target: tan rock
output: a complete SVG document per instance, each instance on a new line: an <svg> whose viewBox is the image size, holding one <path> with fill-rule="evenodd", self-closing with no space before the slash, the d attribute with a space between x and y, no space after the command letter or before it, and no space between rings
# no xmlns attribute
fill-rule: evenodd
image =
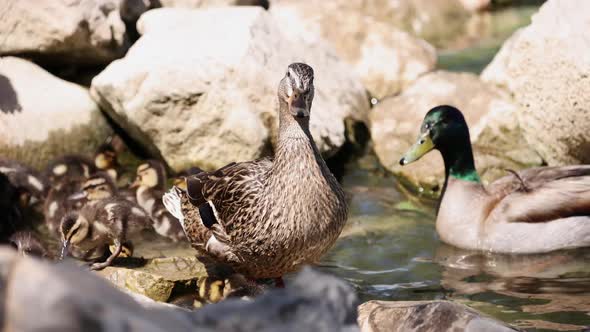
<svg viewBox="0 0 590 332"><path fill-rule="evenodd" d="M505 173L505 168L517 169L541 163L538 157L518 140L520 128L504 118L509 114L513 114L517 108L505 92L491 85L480 81L476 75L465 73L455 73L438 71L426 75L420 78L399 96L385 99L372 110L370 117L370 128L376 154L383 165L389 170L402 177L403 182L417 188L420 192L429 196L439 196L444 180L444 166L439 153L430 153L415 163L403 167L399 165L400 158L417 138L424 115L433 107L444 104L452 105L460 109L464 114L472 133L472 141L475 145L475 156L476 166L485 181L492 180Z"/></svg>
<svg viewBox="0 0 590 332"><path fill-rule="evenodd" d="M62 80L50 74L32 62L13 57L2 57L0 61L0 155L13 159L34 167L42 167L49 160L61 155L71 153L92 153L112 132L103 115L85 88Z"/></svg>
<svg viewBox="0 0 590 332"><path fill-rule="evenodd" d="M522 109L516 114L527 142L550 165L590 163L590 95L585 92L590 91L590 37L587 32L590 28L590 21L587 14L590 10L590 2L583 0L564 1L550 0L545 3L534 17L531 24L513 35L504 45L493 61L482 74L482 80L505 87L511 92Z"/></svg>
<svg viewBox="0 0 590 332"><path fill-rule="evenodd" d="M22 54L35 57L42 60L51 60L52 62L92 64L107 63L112 60L123 55L129 45L126 37L124 24L119 16L118 1L114 0L89 0L73 1L69 0L35 1L7 0L0 3L0 11L2 15L0 22L0 55L15 55Z"/></svg>
<svg viewBox="0 0 590 332"><path fill-rule="evenodd" d="M369 106L364 88L360 82L323 43L312 44L285 36L268 13L261 8L251 7L232 7L197 10L167 8L152 10L143 15L138 23L138 30L143 34L125 58L114 62L92 81L91 94L127 132L155 155L161 154L167 163L176 170L195 165L207 168L220 167L230 162L254 159L266 153L272 137L276 134L277 111L276 88L289 63L297 61L305 61L315 68L315 80L316 92L312 111L311 130L321 151L329 155L336 152L345 142L345 118L363 122Z"/></svg>
<svg viewBox="0 0 590 332"><path fill-rule="evenodd" d="M461 332L485 332L517 331L517 330L500 321L485 316L471 308L461 304L449 301L433 300L435 301L371 301L361 304L358 309L359 313L358 322L362 332L377 332L381 331L396 332L410 332L414 331L427 332L444 332L448 331Z"/></svg>
<svg viewBox="0 0 590 332"><path fill-rule="evenodd" d="M360 77L372 96L380 99L386 96L399 93L402 89L421 75L434 69L436 62L436 50L426 42L398 29L391 25L377 20L361 11L349 9L338 2L326 1L317 3L297 1L280 2L272 6L270 12L280 22L279 26L289 35L298 35L310 41L317 41L319 37L324 39L332 45L340 57L351 65L356 74Z"/></svg>

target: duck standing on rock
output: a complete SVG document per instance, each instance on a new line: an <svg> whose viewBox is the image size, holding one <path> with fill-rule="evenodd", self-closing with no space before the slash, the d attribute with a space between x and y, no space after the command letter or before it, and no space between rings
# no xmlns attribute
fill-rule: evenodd
<svg viewBox="0 0 590 332"><path fill-rule="evenodd" d="M169 238L176 242L185 239L184 232L178 220L168 212L163 204L162 199L165 192L166 180L166 171L163 163L156 160L150 160L139 166L136 173L136 179L132 187L136 188L136 201L150 216L154 223L154 228L157 233L161 235Z"/></svg>
<svg viewBox="0 0 590 332"><path fill-rule="evenodd" d="M279 130L275 158L230 164L216 171L201 173L187 177L187 191L174 187L163 197L164 203L169 211L179 219L193 247L229 265L236 271L252 279L269 278L280 278L285 274L299 269L302 265L315 263L334 243L344 227L347 216L347 204L343 190L326 165L313 139L309 129L310 113L314 92L312 67L302 63L289 64L286 74L280 82L278 90L279 108Z"/></svg>
<svg viewBox="0 0 590 332"><path fill-rule="evenodd" d="M85 254L82 258L92 260L99 258L103 255L108 245L114 245L111 255L103 262L91 264L91 269L99 270L111 265L114 259L122 252L124 243L132 236L139 233L143 230L151 228L151 220L145 211L135 204L114 194L116 189L114 185L108 176L95 176L90 178L83 184L83 194L88 201L79 211L70 211L62 217L59 230L61 235L62 247L61 259L67 254L71 245L77 250Z"/></svg>
<svg viewBox="0 0 590 332"><path fill-rule="evenodd" d="M400 161L402 165L409 164L434 149L439 150L444 160L446 177L436 222L437 232L443 241L460 248L507 253L543 253L556 250L590 246L590 165L581 165L558 167L540 167L512 173L484 187L475 168L468 127L461 112L452 106L439 106L430 110L424 118L418 140Z"/></svg>

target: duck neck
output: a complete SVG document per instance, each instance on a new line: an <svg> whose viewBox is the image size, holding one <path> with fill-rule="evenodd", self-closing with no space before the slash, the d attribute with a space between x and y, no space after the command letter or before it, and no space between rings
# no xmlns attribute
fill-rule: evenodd
<svg viewBox="0 0 590 332"><path fill-rule="evenodd" d="M481 184L480 178L476 170L473 155L472 148L469 137L467 132L467 136L457 140L453 140L451 144L442 145L438 148L443 158L445 167L445 180L441 197L443 199L450 179L455 179L474 183ZM442 200L439 203L439 208Z"/></svg>
<svg viewBox="0 0 590 332"><path fill-rule="evenodd" d="M273 165L274 173L283 172L288 172L294 176L301 175L302 171L308 170L310 171L328 169L314 141L309 128L309 117L301 118L296 118L290 115L286 104L281 103L281 107L279 119L279 123L278 142Z"/></svg>

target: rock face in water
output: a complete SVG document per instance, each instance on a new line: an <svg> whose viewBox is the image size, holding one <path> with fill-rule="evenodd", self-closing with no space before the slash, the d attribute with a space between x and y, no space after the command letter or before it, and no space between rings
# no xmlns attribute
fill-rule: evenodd
<svg viewBox="0 0 590 332"><path fill-rule="evenodd" d="M509 95L500 89L480 81L476 75L465 73L455 73L438 71L423 76L398 96L385 99L372 110L370 117L370 125L375 151L381 162L387 169L402 177L413 186L421 187L425 194L436 196L440 193L444 179L444 165L439 154L435 152L428 154L416 163L403 167L399 165L400 158L417 139L424 115L433 107L444 104L452 105L459 108L464 114L471 129L472 139L475 145L475 153L476 165L485 180L494 179L503 174L503 168L519 169L525 166L538 165L541 161L535 153L521 146L520 129L514 121L509 121L518 108L511 100ZM511 136L506 136L508 130ZM501 120L493 122L497 118Z"/></svg>
<svg viewBox="0 0 590 332"><path fill-rule="evenodd" d="M220 167L230 162L254 159L264 154L275 134L277 118L277 86L289 63L302 60L315 68L315 81L316 91L312 109L311 130L321 151L330 154L336 152L345 142L345 118L362 122L369 107L364 87L343 63L322 42L310 43L284 35L270 15L259 7L235 7L197 10L167 8L152 10L143 15L138 23L138 29L142 36L123 59L111 63L92 83L91 94L127 132L155 155L161 155L172 168L178 170L195 165L207 168Z"/></svg>
<svg viewBox="0 0 590 332"><path fill-rule="evenodd" d="M57 156L70 153L92 153L112 132L105 119L86 89L55 77L38 66L28 61L13 57L0 58L0 155L17 160L34 167L44 166L47 161Z"/></svg>
<svg viewBox="0 0 590 332"><path fill-rule="evenodd" d="M108 282L93 273L65 264L54 265L30 258L17 255L16 251L3 247L0 252L0 321L6 331L19 331L28 332L44 330L61 331L202 331L273 331L280 330L293 331L297 330L320 331L356 331L356 297L350 286L335 278L311 271L304 271L283 289L273 290L252 301L232 300L209 306L193 313L168 304L157 303L139 295L130 296L118 290Z"/></svg>
<svg viewBox="0 0 590 332"><path fill-rule="evenodd" d="M369 301L359 306L359 313L358 322L362 332L377 332L381 331L396 332L410 332L414 331L427 332L445 332L449 331L460 332L509 332L517 330L497 320L487 317L464 305L448 301Z"/></svg>
<svg viewBox="0 0 590 332"><path fill-rule="evenodd" d="M587 15L590 10L590 2L583 0L564 1L550 0L543 5L540 10L533 18L531 25L516 32L504 45L493 61L481 75L484 80L507 88L521 107L517 117L527 143L537 151L549 165L586 163L590 162L590 87L590 22Z"/></svg>
<svg viewBox="0 0 590 332"><path fill-rule="evenodd" d="M365 86L373 97L380 99L386 96L397 94L406 86L425 73L433 70L436 63L436 50L426 42L360 11L351 9L336 1L313 2L297 1L277 1L271 8L271 13L280 22L279 26L288 34L301 36L316 43L318 38L324 38L332 45L340 57L349 63L356 74L360 76Z"/></svg>
<svg viewBox="0 0 590 332"><path fill-rule="evenodd" d="M112 60L123 55L127 48L128 44L125 33L125 25L119 16L118 1L112 0L90 0L74 1L62 0L33 2L16 0L8 0L1 3L0 8L2 15L0 22L0 55L16 55L20 54L54 62L69 63L94 64L107 63Z"/></svg>

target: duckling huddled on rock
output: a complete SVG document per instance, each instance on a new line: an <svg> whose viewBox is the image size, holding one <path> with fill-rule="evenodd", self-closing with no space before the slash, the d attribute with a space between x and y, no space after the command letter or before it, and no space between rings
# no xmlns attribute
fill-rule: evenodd
<svg viewBox="0 0 590 332"><path fill-rule="evenodd" d="M309 126L311 106L314 94L314 73L311 67L302 63L294 63L288 66L287 71L278 88L279 110L279 122L278 141L275 158L230 164L216 171L201 173L187 177L187 191L174 186L163 198L165 206L173 215L179 219L192 246L201 252L229 265L236 271L252 279L267 278L279 278L286 273L298 270L302 265L315 263L334 243L343 229L347 215L347 203L343 190L326 165L312 137Z"/></svg>
<svg viewBox="0 0 590 332"><path fill-rule="evenodd" d="M43 200L48 189L48 184L46 180L42 175L25 165L14 160L3 158L0 157L0 173L4 174L17 191L22 206L27 206Z"/></svg>
<svg viewBox="0 0 590 332"><path fill-rule="evenodd" d="M93 263L90 269L99 270L111 265L114 259L122 252L124 243L132 237L143 230L151 228L151 220L145 211L135 204L115 194L116 189L113 183L104 176L91 177L84 183L81 194L88 200L80 210L68 212L62 217L59 230L62 244L62 259L69 251L71 246L85 254L81 258L88 260L95 260L103 256L108 246L113 245L114 249L105 261Z"/></svg>
<svg viewBox="0 0 590 332"><path fill-rule="evenodd" d="M185 239L184 231L177 218L176 218L167 211L162 201L162 198L165 192L166 182L166 171L163 163L156 160L149 160L145 163L140 165L137 169L137 175L135 183L131 186L136 188L136 201L150 216L154 223L154 228L157 233L176 241Z"/></svg>

